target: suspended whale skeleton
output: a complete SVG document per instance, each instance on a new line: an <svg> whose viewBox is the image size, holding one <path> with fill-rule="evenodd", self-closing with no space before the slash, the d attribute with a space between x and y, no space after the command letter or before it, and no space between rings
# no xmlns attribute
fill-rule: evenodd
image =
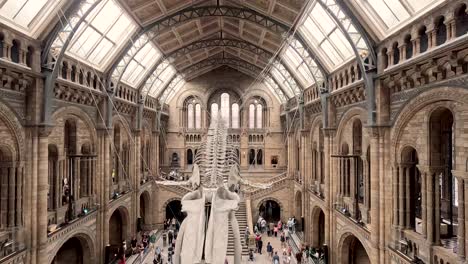
<svg viewBox="0 0 468 264"><path fill-rule="evenodd" d="M182 211L187 212L187 217L182 223L176 243L174 258L174 264L193 264L197 263L215 264L224 263L226 255L228 238L228 219L234 235L234 247L235 251L234 264L241 264L241 244L239 227L235 215L240 199L237 193L233 191L238 185L244 185L256 188L265 189L270 188L272 184L262 184L250 182L241 178L239 172L239 158L234 143L228 139L227 127L219 112L216 118L214 117L208 130L206 140L196 154L192 175L189 180L180 182L172 181L156 181L157 184L187 186L193 190L182 198Z"/></svg>

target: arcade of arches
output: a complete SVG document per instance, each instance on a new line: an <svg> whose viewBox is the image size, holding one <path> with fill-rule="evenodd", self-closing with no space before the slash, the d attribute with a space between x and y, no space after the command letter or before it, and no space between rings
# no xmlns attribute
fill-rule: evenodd
<svg viewBox="0 0 468 264"><path fill-rule="evenodd" d="M0 263L31 264L110 264L122 245L141 231L161 229L167 219L184 220L181 199L187 192L187 188L157 185L155 179L183 180L189 178L210 125L218 114L228 127L228 141L235 145L241 176L250 182L271 183L271 188L264 190L240 186L242 202L240 207L254 223L260 215L270 223L295 217L297 224L293 243L326 249L328 264L389 264L406 263L449 264L468 263L468 0L277 0L273 1L207 0L1 0L0 10Z"/></svg>

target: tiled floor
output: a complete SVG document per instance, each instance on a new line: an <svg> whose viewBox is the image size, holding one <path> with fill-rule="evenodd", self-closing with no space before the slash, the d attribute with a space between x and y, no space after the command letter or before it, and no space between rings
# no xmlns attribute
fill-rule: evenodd
<svg viewBox="0 0 468 264"><path fill-rule="evenodd" d="M247 256L242 256L242 264L258 263L259 264L271 264L272 262L271 258L267 256L266 250L266 246L269 241L272 245L275 251L277 251L281 259L281 264L283 264L282 251L281 244L278 236L277 238L273 237L269 237L265 234L262 238L263 238L264 244L262 252L264 254L255 254L255 258L254 262L249 262ZM167 247L162 247L162 239L159 239L156 244L158 246L163 248L164 264L166 264L167 258ZM147 264L152 264L154 256L154 251L150 252L142 263ZM233 257L228 257L228 263L233 263ZM291 260L291 264L295 264L295 261ZM218 264L224 264L223 262Z"/></svg>

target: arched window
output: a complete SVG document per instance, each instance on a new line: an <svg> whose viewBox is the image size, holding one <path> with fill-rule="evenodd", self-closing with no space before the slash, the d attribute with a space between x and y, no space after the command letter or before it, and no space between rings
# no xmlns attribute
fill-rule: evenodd
<svg viewBox="0 0 468 264"><path fill-rule="evenodd" d="M428 41L429 41L427 33L426 34L427 29L424 25L419 31L420 43L420 52L422 53L426 51L427 51L428 47Z"/></svg>
<svg viewBox="0 0 468 264"><path fill-rule="evenodd" d="M254 149L250 149L249 154L249 163L250 165L254 165L255 163L256 158L255 157L255 151Z"/></svg>
<svg viewBox="0 0 468 264"><path fill-rule="evenodd" d="M225 122L227 127L230 127L229 121L230 117L230 105L229 94L225 93L224 92L221 96L221 110L220 108L221 113L221 117Z"/></svg>
<svg viewBox="0 0 468 264"><path fill-rule="evenodd" d="M250 104L249 107L249 127L250 129L254 129L255 127L255 106L254 104Z"/></svg>
<svg viewBox="0 0 468 264"><path fill-rule="evenodd" d="M187 126L189 129L193 129L194 127L194 106L193 104L189 104L187 108Z"/></svg>
<svg viewBox="0 0 468 264"><path fill-rule="evenodd" d="M201 127L201 106L200 104L196 104L195 107L195 127L196 129L200 129Z"/></svg>
<svg viewBox="0 0 468 264"><path fill-rule="evenodd" d="M256 128L263 128L263 106L260 104L259 103L256 107Z"/></svg>
<svg viewBox="0 0 468 264"><path fill-rule="evenodd" d="M468 19L467 8L466 4L463 4L457 9L456 14L456 35L457 37L465 34L468 30Z"/></svg>
<svg viewBox="0 0 468 264"><path fill-rule="evenodd" d="M188 165L192 165L193 163L193 153L191 149L188 149L187 152L187 163Z"/></svg>
<svg viewBox="0 0 468 264"><path fill-rule="evenodd" d="M256 156L257 163L256 161L257 165L262 165L263 163L263 153L261 149L260 148L257 152L257 158Z"/></svg>
<svg viewBox="0 0 468 264"><path fill-rule="evenodd" d="M232 116L232 122L231 127L233 128L237 128L241 127L239 125L240 122L239 117L239 105L236 103L234 103L231 108Z"/></svg>
<svg viewBox="0 0 468 264"><path fill-rule="evenodd" d="M406 55L406 59L410 59L413 55L413 46L411 40L411 35L407 35L405 38L405 45Z"/></svg>
<svg viewBox="0 0 468 264"><path fill-rule="evenodd" d="M393 65L395 65L399 63L400 57L400 53L399 46L398 42L395 42L393 45Z"/></svg>
<svg viewBox="0 0 468 264"><path fill-rule="evenodd" d="M436 44L437 46L441 45L446 42L447 38L447 28L445 24L445 18L443 17L441 17L437 20L436 25Z"/></svg>
<svg viewBox="0 0 468 264"><path fill-rule="evenodd" d="M211 112L210 117L211 115L211 120L213 120L217 118L218 112L218 105L217 103L213 103L211 106Z"/></svg>
<svg viewBox="0 0 468 264"><path fill-rule="evenodd" d="M20 54L19 56L20 45L18 41L17 40L13 40L12 46L11 49L11 60L16 63L19 63L20 61Z"/></svg>

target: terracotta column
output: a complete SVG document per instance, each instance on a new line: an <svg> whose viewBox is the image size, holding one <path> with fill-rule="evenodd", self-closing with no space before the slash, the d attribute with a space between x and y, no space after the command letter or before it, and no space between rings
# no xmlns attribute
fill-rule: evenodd
<svg viewBox="0 0 468 264"><path fill-rule="evenodd" d="M457 177L458 185L458 228L457 232L458 246L458 251L457 253L460 258L464 258L465 256L465 202L465 192L464 194L465 186L465 181L461 178Z"/></svg>
<svg viewBox="0 0 468 264"><path fill-rule="evenodd" d="M41 131L39 135L38 146L38 158L37 201L36 207L37 209L37 233L38 247L37 263L46 263L47 257L48 257L45 251L47 246L47 227L48 221L47 204L48 182L48 136L50 131L46 130L47 131Z"/></svg>
<svg viewBox="0 0 468 264"><path fill-rule="evenodd" d="M8 196L8 205L9 209L8 214L8 226L11 227L15 226L15 213L16 187L16 169L14 165L9 168L9 176L8 174L9 180L9 184L8 189L9 187Z"/></svg>
<svg viewBox="0 0 468 264"><path fill-rule="evenodd" d="M427 192L427 207L426 211L427 227L426 226L427 232L427 242L431 244L434 242L434 219L433 215L434 211L434 178L430 171L427 168L425 171L426 176Z"/></svg>
<svg viewBox="0 0 468 264"><path fill-rule="evenodd" d="M399 203L398 196L399 198L398 187L398 177L399 179L398 170L398 166L396 163L393 167L393 213L394 213L393 218L393 222L394 226L399 226Z"/></svg>
<svg viewBox="0 0 468 264"><path fill-rule="evenodd" d="M400 164L398 168L399 168L398 174L399 194L398 192L399 202L399 226L402 228L406 227L405 220L405 209L404 192L405 188L404 181L404 173L403 166Z"/></svg>
<svg viewBox="0 0 468 264"><path fill-rule="evenodd" d="M404 179L405 185L405 194L406 208L405 213L406 211L406 226L409 227L410 227L411 223L411 210L412 210L411 206L411 202L412 196L411 198L410 183L410 177L411 179L412 175L410 175L410 165L406 165L405 168L405 175Z"/></svg>

